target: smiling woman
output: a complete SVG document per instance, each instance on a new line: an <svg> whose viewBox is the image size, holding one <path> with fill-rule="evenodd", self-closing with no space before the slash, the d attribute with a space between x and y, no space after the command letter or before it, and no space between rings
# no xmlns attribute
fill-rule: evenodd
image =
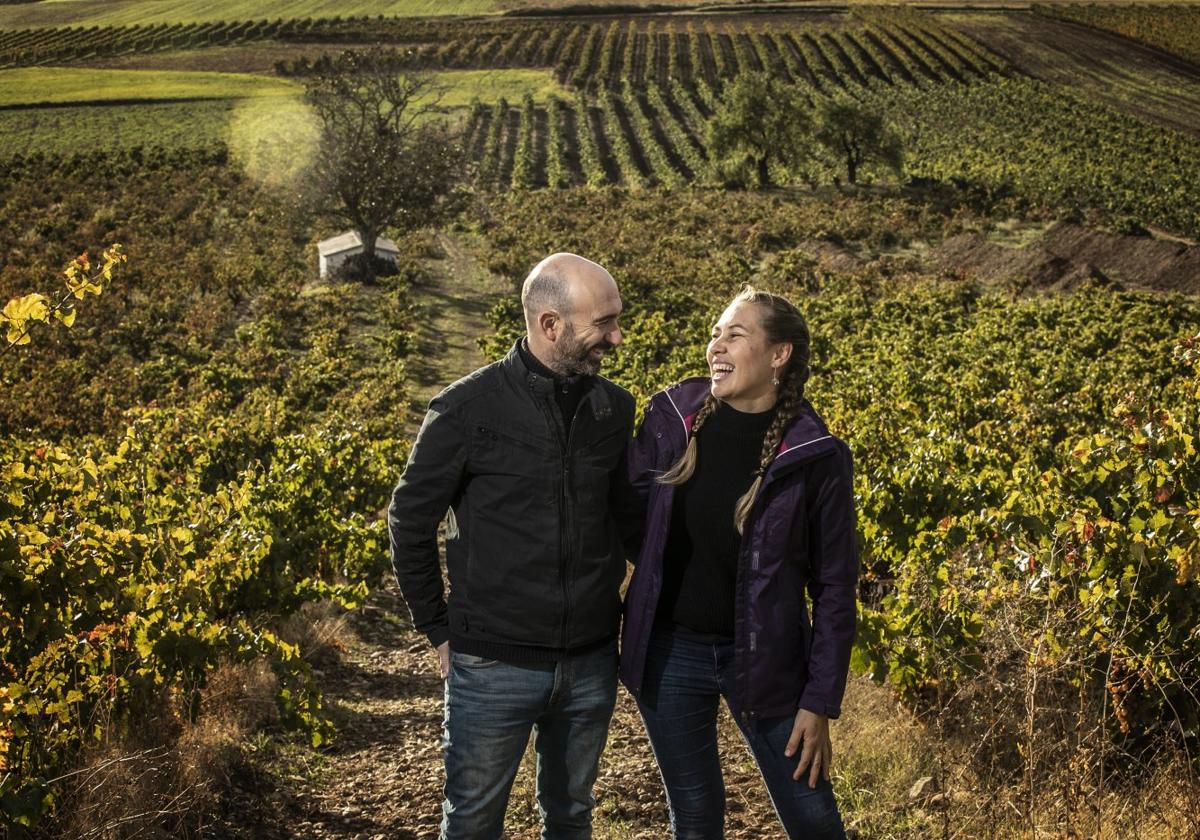
<svg viewBox="0 0 1200 840"><path fill-rule="evenodd" d="M830 780L829 719L839 717L854 635L858 565L849 448L832 435L804 395L810 372L810 334L802 313L784 297L746 287L717 319L705 355L712 376L688 378L653 397L629 457L631 478L647 508L643 546L627 591L620 661L621 677L636 699L660 768L675 836L720 837L724 826L725 792L717 735L718 703L723 696L750 749L788 838L844 840L845 834Z"/></svg>

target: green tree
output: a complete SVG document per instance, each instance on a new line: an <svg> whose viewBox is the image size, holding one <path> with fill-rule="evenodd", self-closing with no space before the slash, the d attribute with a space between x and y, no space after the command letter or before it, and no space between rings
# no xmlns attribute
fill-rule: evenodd
<svg viewBox="0 0 1200 840"><path fill-rule="evenodd" d="M817 113L817 125L814 138L833 160L844 165L849 183L856 184L861 166L870 161L878 161L899 175L903 165L903 147L899 136L884 122L883 117L857 102L839 99L830 99L821 104Z"/></svg>
<svg viewBox="0 0 1200 840"><path fill-rule="evenodd" d="M320 121L321 135L313 185L332 211L349 224L362 238L365 279L373 278L376 239L388 228L413 229L433 222L454 205L463 179L464 159L460 132L441 116L435 89L431 76L397 71L392 57L378 48L361 52L348 51L325 67L307 83L306 99Z"/></svg>
<svg viewBox="0 0 1200 840"><path fill-rule="evenodd" d="M724 170L753 170L759 188L771 186L770 168L776 163L791 170L808 156L808 146L805 139L810 129L810 118L806 102L798 87L784 83L764 73L739 74L727 87L720 106L708 124L708 144L712 157Z"/></svg>

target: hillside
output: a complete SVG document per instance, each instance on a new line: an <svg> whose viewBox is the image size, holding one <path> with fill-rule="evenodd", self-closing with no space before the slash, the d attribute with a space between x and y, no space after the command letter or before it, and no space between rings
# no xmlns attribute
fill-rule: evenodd
<svg viewBox="0 0 1200 840"><path fill-rule="evenodd" d="M441 686L391 580L383 512L429 398L446 384L505 352L523 327L516 291L527 270L549 251L574 250L607 265L621 287L625 342L603 371L638 399L705 368L703 347L723 302L746 282L780 291L801 306L814 336L808 397L852 450L861 570L859 629L845 714L833 724L835 792L855 837L1189 837L1200 831L1197 694L1200 689L1200 414L1200 72L1155 35L1168 10L1123 10L1089 25L1023 9L834 7L509 15L496 3L346 5L74 0L0 6L0 292L28 311L31 291L67 295L61 268L118 241L129 255L65 323L33 324L29 343L8 348L0 377L0 827L13 838L429 837L439 817ZM437 113L461 131L463 194L443 221L387 231L400 248L395 271L366 282L316 275L316 244L346 227L310 187L320 128L304 99L305 85L372 46L393 71L426 73L437 82ZM814 130L832 102L879 117L903 155L849 169L845 157L798 128L760 185L747 157L722 154L712 126L740 83L759 74L785 92ZM597 788L598 838L663 837L667 815L657 770L630 698L622 693ZM755 768L723 716L730 837L773 837L777 826ZM509 811L510 834L534 838L538 817L527 759Z"/></svg>

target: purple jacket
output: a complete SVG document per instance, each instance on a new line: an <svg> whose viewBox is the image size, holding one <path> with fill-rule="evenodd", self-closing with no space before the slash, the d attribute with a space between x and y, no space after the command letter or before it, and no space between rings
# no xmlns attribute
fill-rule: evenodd
<svg viewBox="0 0 1200 840"><path fill-rule="evenodd" d="M839 716L855 631L858 560L850 451L844 442L830 435L824 423L806 400L797 419L786 429L780 449L769 468L743 534L738 562L735 614L735 705L746 719L789 716L802 708L834 718ZM691 420L709 392L710 379L695 376L658 393L651 400L629 455L630 479L648 503L645 536L625 600L620 665L621 680L636 697L642 688L647 652L663 578L662 558L670 524L674 487L653 480L681 457L689 436ZM811 622L805 597L806 589L814 604Z"/></svg>

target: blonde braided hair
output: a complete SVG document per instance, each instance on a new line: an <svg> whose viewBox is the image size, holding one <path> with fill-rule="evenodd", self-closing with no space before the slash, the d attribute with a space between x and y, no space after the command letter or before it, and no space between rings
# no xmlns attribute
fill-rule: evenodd
<svg viewBox="0 0 1200 840"><path fill-rule="evenodd" d="M766 473L782 440L783 433L798 414L804 399L804 388L810 373L810 338L806 322L799 310L789 301L781 296L747 286L729 303L747 302L756 304L762 313L761 324L768 341L773 344L788 343L792 344L792 353L782 372L779 395L775 406L776 414L764 437L759 468L751 485L735 506L735 528L741 534ZM661 483L679 486L687 482L694 473L697 462L697 434L718 406L720 401L710 393L692 420L690 437L684 453L672 467L657 480Z"/></svg>
<svg viewBox="0 0 1200 840"><path fill-rule="evenodd" d="M684 453L674 466L657 479L661 483L679 486L687 482L693 475L697 461L697 435L704 423L715 411L719 405L719 400L710 393L706 397L704 402L694 417L690 429L691 433Z"/></svg>
<svg viewBox="0 0 1200 840"><path fill-rule="evenodd" d="M764 437L761 451L759 468L756 472L754 480L746 492L736 503L734 514L735 526L739 534L743 533L744 526L762 484L766 472L774 458L782 440L784 431L797 414L803 398L803 386L795 375L789 375L781 386L781 392L776 405L776 414Z"/></svg>

